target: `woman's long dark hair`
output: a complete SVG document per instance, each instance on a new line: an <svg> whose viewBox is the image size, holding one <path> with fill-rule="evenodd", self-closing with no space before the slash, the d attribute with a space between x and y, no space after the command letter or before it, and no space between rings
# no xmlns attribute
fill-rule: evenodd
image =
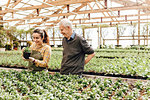
<svg viewBox="0 0 150 100"><path fill-rule="evenodd" d="M42 39L43 37L43 43L47 43L45 44L49 45L49 37L47 33L43 28L43 30L41 29L36 29L32 32L35 33L41 34L40 35Z"/></svg>

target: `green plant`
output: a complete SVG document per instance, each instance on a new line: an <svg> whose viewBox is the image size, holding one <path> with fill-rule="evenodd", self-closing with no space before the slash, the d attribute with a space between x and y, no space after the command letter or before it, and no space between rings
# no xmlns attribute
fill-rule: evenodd
<svg viewBox="0 0 150 100"><path fill-rule="evenodd" d="M30 48L28 47L27 46L24 50L23 55L25 59L29 59L31 52Z"/></svg>
<svg viewBox="0 0 150 100"><path fill-rule="evenodd" d="M12 43L7 43L5 46L6 50L11 50L13 45Z"/></svg>
<svg viewBox="0 0 150 100"><path fill-rule="evenodd" d="M1 41L0 43L0 48L4 48L5 47L3 43Z"/></svg>
<svg viewBox="0 0 150 100"><path fill-rule="evenodd" d="M18 47L19 46L19 42L18 41L14 41L13 43L15 47Z"/></svg>
<svg viewBox="0 0 150 100"><path fill-rule="evenodd" d="M31 53L31 51L29 47L26 47L24 50L24 52L29 53Z"/></svg>
<svg viewBox="0 0 150 100"><path fill-rule="evenodd" d="M5 44L6 32L2 27L0 30L0 47L4 48L5 47L4 42Z"/></svg>

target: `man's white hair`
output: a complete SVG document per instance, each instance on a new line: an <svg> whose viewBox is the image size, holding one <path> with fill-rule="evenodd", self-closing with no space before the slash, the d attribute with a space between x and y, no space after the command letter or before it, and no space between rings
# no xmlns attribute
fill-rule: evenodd
<svg viewBox="0 0 150 100"><path fill-rule="evenodd" d="M63 25L65 27L70 26L68 27L72 28L72 22L68 19L65 18L63 19L59 22L59 26Z"/></svg>

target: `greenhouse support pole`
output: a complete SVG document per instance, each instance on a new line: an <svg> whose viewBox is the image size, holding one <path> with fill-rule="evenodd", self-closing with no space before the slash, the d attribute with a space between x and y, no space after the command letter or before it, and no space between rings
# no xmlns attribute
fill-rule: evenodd
<svg viewBox="0 0 150 100"><path fill-rule="evenodd" d="M138 10L138 45L140 45L140 10Z"/></svg>
<svg viewBox="0 0 150 100"><path fill-rule="evenodd" d="M100 27L100 45L102 45L102 27Z"/></svg>
<svg viewBox="0 0 150 100"><path fill-rule="evenodd" d="M148 45L148 23L147 26L147 37L146 35L147 39L146 37L147 41L147 47Z"/></svg>
<svg viewBox="0 0 150 100"><path fill-rule="evenodd" d="M133 45L135 45L135 30L134 32L135 28L134 26L133 35L132 34L133 38Z"/></svg>
<svg viewBox="0 0 150 100"><path fill-rule="evenodd" d="M55 39L54 41L55 37L55 29L53 27L53 44L55 47Z"/></svg>
<svg viewBox="0 0 150 100"><path fill-rule="evenodd" d="M98 27L98 48L101 48L99 47L100 45L100 39L99 41L100 34L99 36L100 32L100 27Z"/></svg>
<svg viewBox="0 0 150 100"><path fill-rule="evenodd" d="M144 45L145 47L145 42L146 38L144 34Z"/></svg>
<svg viewBox="0 0 150 100"><path fill-rule="evenodd" d="M26 30L25 34L26 32L26 42L27 40L27 34L28 34Z"/></svg>
<svg viewBox="0 0 150 100"><path fill-rule="evenodd" d="M117 45L119 45L119 33L118 24L117 27Z"/></svg>
<svg viewBox="0 0 150 100"><path fill-rule="evenodd" d="M3 19L3 16L0 16L0 30L3 26L3 21L2 23ZM2 7L0 7L0 12L2 9Z"/></svg>
<svg viewBox="0 0 150 100"><path fill-rule="evenodd" d="M105 39L103 39L103 45L105 45Z"/></svg>
<svg viewBox="0 0 150 100"><path fill-rule="evenodd" d="M82 28L83 34L83 38L85 38L85 30L86 29Z"/></svg>

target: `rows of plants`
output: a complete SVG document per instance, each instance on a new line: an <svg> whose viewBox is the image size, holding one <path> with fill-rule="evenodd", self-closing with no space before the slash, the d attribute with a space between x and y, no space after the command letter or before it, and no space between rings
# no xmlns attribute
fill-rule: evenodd
<svg viewBox="0 0 150 100"><path fill-rule="evenodd" d="M6 55L18 55L19 53L19 55L23 52L19 51L0 51L0 55L4 56L3 55L5 56Z"/></svg>
<svg viewBox="0 0 150 100"><path fill-rule="evenodd" d="M128 83L119 79L115 81L113 81L110 79L105 79L95 78L97 79L83 78L85 77L80 78L76 75L61 75L58 73L54 74L56 75L51 75L47 72L41 71L43 72L34 72L24 71L24 70L20 72L13 70L5 71L7 70L1 70L0 73L0 99L3 100L109 100L107 99L116 100L142 100L146 100L150 99L150 82L148 81L146 82L138 81L134 83Z"/></svg>
<svg viewBox="0 0 150 100"><path fill-rule="evenodd" d="M0 56L3 56L1 57L0 58L0 65L7 66L11 66L9 67L13 66L22 67L26 67L27 69L28 65L28 62L23 60L22 57L22 52L20 51L7 51L3 52L0 52ZM54 66L51 68L58 66L59 66L60 69L60 64L62 57L62 52L60 51L61 52L57 51L53 51L51 57L52 60L50 60L49 65L50 66Z"/></svg>
<svg viewBox="0 0 150 100"><path fill-rule="evenodd" d="M98 52L102 52L113 53L111 52L116 53L114 52L119 53L150 53L150 50L142 50L128 49L97 49L94 51Z"/></svg>
<svg viewBox="0 0 150 100"><path fill-rule="evenodd" d="M122 58L116 59L112 59L96 58L96 56L86 65L84 70L87 72L100 73L102 73L106 75L128 75L129 77L132 76L138 76L148 78L150 78L150 60L146 58L142 57L130 58L132 57L128 58L120 59ZM27 67L28 67L28 62L23 60L21 56L21 51L16 52L16 51L14 52L10 51L12 52L8 52L8 55L6 52L2 54L1 52L0 55L4 57L0 57L0 65L6 66ZM62 56L62 52L60 51L52 51L52 55L50 61L48 65L49 65L49 69L56 70L56 69L60 69L61 65Z"/></svg>
<svg viewBox="0 0 150 100"><path fill-rule="evenodd" d="M109 58L110 59L119 58L134 57L145 57L150 58L150 53L146 52L148 53L139 52L141 53L137 52L131 52L133 53L127 52L118 52L120 51L116 52L108 52L110 51L106 52L108 51L102 52L97 52L96 50L95 54L96 53L95 57L98 58ZM20 55L21 53L22 52L14 51L7 51L3 52L0 52L0 55L4 56L3 55L5 56L8 55ZM57 55L55 56L59 55L62 56L62 50L60 49L56 50L58 49L54 49L52 53L55 54Z"/></svg>
<svg viewBox="0 0 150 100"><path fill-rule="evenodd" d="M105 53L103 52L112 53L150 53L150 50L140 50L126 49L96 49L95 52L100 52ZM61 51L64 49L62 48L52 48L52 51ZM3 53L7 52L6 53L12 52L16 53L19 51L4 51L6 52L2 51L1 50L0 54Z"/></svg>
<svg viewBox="0 0 150 100"><path fill-rule="evenodd" d="M103 73L106 75L108 74L115 75L127 76L128 77L133 76L137 77L139 76L144 77L148 79L150 78L150 60L146 58L128 58L120 59L122 58L116 59L112 59L114 60L100 58L98 59L94 58L86 65L84 70L88 72Z"/></svg>
<svg viewBox="0 0 150 100"><path fill-rule="evenodd" d="M143 57L148 57L148 59L150 55L150 51L148 50L133 50L129 49L131 50L121 49L98 49L96 50L95 50L97 54L96 57L99 58L110 58L111 59L118 58L133 57L140 57L138 56Z"/></svg>
<svg viewBox="0 0 150 100"><path fill-rule="evenodd" d="M123 58L128 57L140 57L138 56L143 57L150 57L150 50L135 50L129 49L131 50L121 49L97 49L95 50L96 56L97 57L118 57L122 58L123 56ZM53 52L57 53L55 51L59 52L61 56L62 54L62 48L57 49L59 48L53 48Z"/></svg>
<svg viewBox="0 0 150 100"><path fill-rule="evenodd" d="M97 53L96 56L98 58L107 58L112 59L117 58L121 58L134 57L145 57L150 58L150 53L112 53L102 52L104 53L100 52L102 53L96 52Z"/></svg>
<svg viewBox="0 0 150 100"><path fill-rule="evenodd" d="M138 49L143 50L150 50L150 46L144 45L130 45L129 47L129 45L125 47L122 47L122 45L100 45L100 48L103 49L123 49L130 50L128 49L133 50L140 50Z"/></svg>
<svg viewBox="0 0 150 100"><path fill-rule="evenodd" d="M136 56L145 57L149 57L150 55L150 51L141 50L137 51L139 50L127 50L123 49L123 50L110 49L106 50L108 49L97 49L96 51L95 49L96 57L138 57ZM16 51L4 51L2 52L1 50L0 55L17 55L21 53L22 52ZM61 56L62 54L62 48L56 49L58 48L53 48L52 52L53 51L55 53L59 52Z"/></svg>

